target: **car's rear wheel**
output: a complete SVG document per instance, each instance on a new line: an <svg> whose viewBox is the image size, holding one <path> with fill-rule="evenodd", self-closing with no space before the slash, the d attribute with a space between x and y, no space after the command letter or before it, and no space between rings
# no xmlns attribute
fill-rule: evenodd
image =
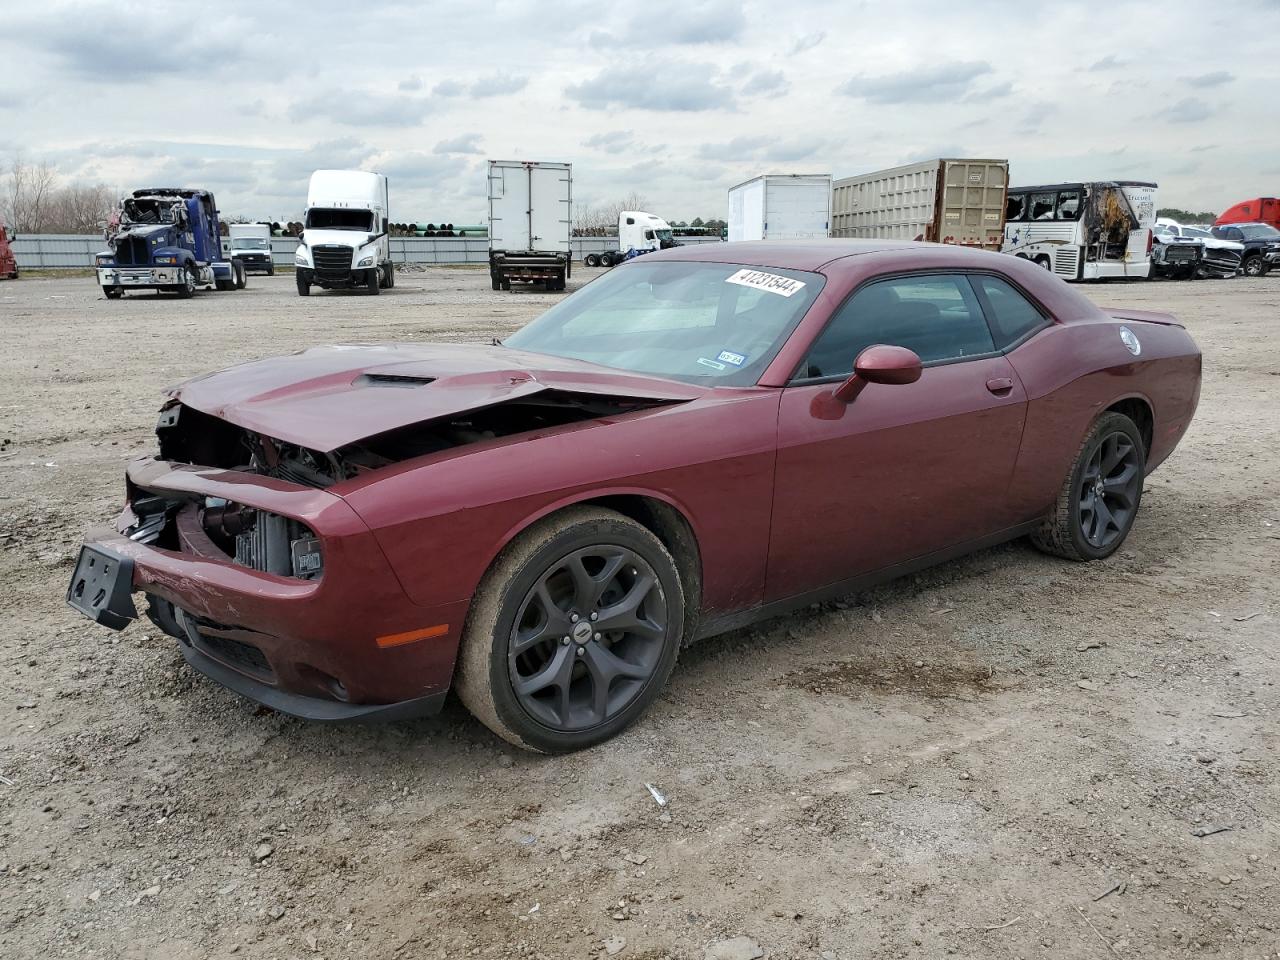
<svg viewBox="0 0 1280 960"><path fill-rule="evenodd" d="M1083 441L1071 470L1060 491L1053 510L1032 537L1033 543L1042 550L1073 560L1095 560L1107 557L1120 547L1131 529L1139 509L1145 472L1145 449L1141 433L1131 419L1123 414L1108 412L1099 417Z"/></svg>
<svg viewBox="0 0 1280 960"><path fill-rule="evenodd" d="M519 746L546 753L564 753L592 746L617 734L643 713L665 684L675 664L683 633L685 600L676 563L661 542L644 527L613 511L584 506L571 508L539 521L510 544L485 576L468 619L459 654L455 688L466 707L496 734Z"/></svg>

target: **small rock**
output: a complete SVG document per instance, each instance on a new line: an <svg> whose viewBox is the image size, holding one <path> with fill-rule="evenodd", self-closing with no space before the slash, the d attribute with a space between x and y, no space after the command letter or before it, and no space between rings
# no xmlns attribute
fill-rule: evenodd
<svg viewBox="0 0 1280 960"><path fill-rule="evenodd" d="M623 911L619 910L614 912L611 916L616 921L623 921L627 919L627 915Z"/></svg>
<svg viewBox="0 0 1280 960"><path fill-rule="evenodd" d="M628 862L638 866L645 864L647 861L647 857L641 854L629 853L622 858Z"/></svg>
<svg viewBox="0 0 1280 960"><path fill-rule="evenodd" d="M96 902L100 899L101 895L101 889L96 889L87 896L89 901Z"/></svg>
<svg viewBox="0 0 1280 960"><path fill-rule="evenodd" d="M1225 875L1221 875L1218 879L1221 884L1225 885L1229 885L1232 881L1232 877Z"/></svg>
<svg viewBox="0 0 1280 960"><path fill-rule="evenodd" d="M273 905L268 912L272 920L279 920L284 916L285 910L283 906L277 905Z"/></svg>
<svg viewBox="0 0 1280 960"><path fill-rule="evenodd" d="M1094 691L1098 690L1098 686L1095 682L1088 680L1079 680L1076 684L1078 688L1088 691Z"/></svg>
<svg viewBox="0 0 1280 960"><path fill-rule="evenodd" d="M508 754L500 754L497 760L498 766L502 768L510 768L514 766L514 761Z"/></svg>
<svg viewBox="0 0 1280 960"><path fill-rule="evenodd" d="M970 773L966 772L961 772L959 775L959 780L966 781L971 779Z"/></svg>
<svg viewBox="0 0 1280 960"><path fill-rule="evenodd" d="M603 941L603 946L607 955L613 956L621 952L626 946L627 942L624 936L613 936Z"/></svg>
<svg viewBox="0 0 1280 960"><path fill-rule="evenodd" d="M1195 758L1199 763L1207 765L1215 762L1216 758L1215 756L1206 752L1201 752L1196 754Z"/></svg>
<svg viewBox="0 0 1280 960"><path fill-rule="evenodd" d="M265 842L258 845L253 852L253 862L260 863L264 861L272 855L274 851L274 847L270 844Z"/></svg>
<svg viewBox="0 0 1280 960"><path fill-rule="evenodd" d="M741 936L730 939L718 941L707 946L704 952L704 960L757 960L764 956L764 951L757 943L745 936Z"/></svg>
<svg viewBox="0 0 1280 960"><path fill-rule="evenodd" d="M143 890L140 895L140 899L149 899L154 898L160 894L161 890L161 886L152 886Z"/></svg>
<svg viewBox="0 0 1280 960"><path fill-rule="evenodd" d="M924 667L924 660L916 660L914 664L916 669L920 669Z"/></svg>

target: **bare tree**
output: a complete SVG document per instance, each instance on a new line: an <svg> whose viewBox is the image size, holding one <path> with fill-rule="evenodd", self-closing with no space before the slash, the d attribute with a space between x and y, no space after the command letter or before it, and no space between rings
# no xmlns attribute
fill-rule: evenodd
<svg viewBox="0 0 1280 960"><path fill-rule="evenodd" d="M26 162L18 153L13 158L6 178L7 182L3 190L5 219L15 231L21 233L38 232L41 228L49 199L57 178L56 170L46 161L35 164Z"/></svg>
<svg viewBox="0 0 1280 960"><path fill-rule="evenodd" d="M41 228L42 232L78 234L95 233L100 229L100 225L109 218L116 204L115 192L105 185L72 184L53 190L46 205L46 214Z"/></svg>
<svg viewBox="0 0 1280 960"><path fill-rule="evenodd" d="M648 199L633 190L621 199L595 207L587 207L581 204L577 205L574 212L574 233L580 236L603 236L615 234L620 215L624 211L634 211L645 210L648 206Z"/></svg>

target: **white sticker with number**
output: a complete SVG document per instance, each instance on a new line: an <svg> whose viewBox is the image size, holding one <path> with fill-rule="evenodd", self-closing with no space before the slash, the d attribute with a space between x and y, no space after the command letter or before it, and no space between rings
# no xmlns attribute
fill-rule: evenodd
<svg viewBox="0 0 1280 960"><path fill-rule="evenodd" d="M786 297L790 297L801 290L806 285L804 282L787 277L757 270L749 269L742 269L727 278L725 282L762 290Z"/></svg>

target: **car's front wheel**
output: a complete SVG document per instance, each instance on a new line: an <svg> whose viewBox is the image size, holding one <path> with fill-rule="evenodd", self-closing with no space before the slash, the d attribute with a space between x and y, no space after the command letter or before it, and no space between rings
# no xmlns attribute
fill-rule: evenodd
<svg viewBox="0 0 1280 960"><path fill-rule="evenodd" d="M546 753L565 753L591 746L615 736L643 713L665 684L675 664L683 634L685 600L676 563L661 542L644 527L613 511L583 506L568 509L536 523L508 546L485 576L468 619L459 654L455 688L466 707L496 734L519 746Z"/></svg>
<svg viewBox="0 0 1280 960"><path fill-rule="evenodd" d="M1145 448L1141 433L1134 422L1123 414L1108 412L1099 417L1085 438L1059 494L1053 510L1031 536L1033 543L1042 550L1070 559L1083 561L1103 559L1119 548L1131 529L1139 509L1145 472Z"/></svg>
<svg viewBox="0 0 1280 960"><path fill-rule="evenodd" d="M1261 255L1254 254L1246 258L1242 265L1242 270L1245 275L1251 277L1259 277L1264 275L1266 271L1264 261Z"/></svg>

